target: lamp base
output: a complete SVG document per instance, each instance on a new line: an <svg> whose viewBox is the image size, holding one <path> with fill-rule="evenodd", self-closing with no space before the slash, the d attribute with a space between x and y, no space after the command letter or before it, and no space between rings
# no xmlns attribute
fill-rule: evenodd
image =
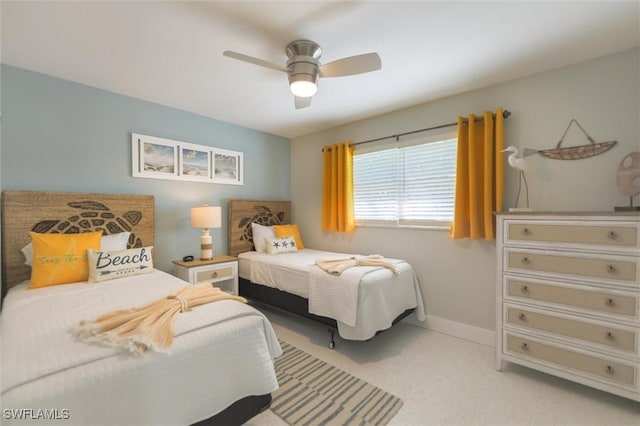
<svg viewBox="0 0 640 426"><path fill-rule="evenodd" d="M201 253L200 260L211 260L213 257L213 249L212 238L208 230L204 230L202 235L200 239Z"/></svg>

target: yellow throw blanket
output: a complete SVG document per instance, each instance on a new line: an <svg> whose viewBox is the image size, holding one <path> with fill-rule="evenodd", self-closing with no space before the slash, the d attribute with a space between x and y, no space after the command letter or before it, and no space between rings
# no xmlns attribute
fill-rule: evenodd
<svg viewBox="0 0 640 426"><path fill-rule="evenodd" d="M316 265L327 272L333 275L339 275L347 269L351 267L360 266L372 266L383 267L388 269L395 273L399 273L397 267L392 263L386 260L381 255L371 255L363 257L353 257L337 259L316 259Z"/></svg>
<svg viewBox="0 0 640 426"><path fill-rule="evenodd" d="M187 285L173 292L165 298L153 302L141 307L118 310L105 314L92 321L82 321L73 328L72 332L79 340L87 342L96 342L109 346L119 347L135 353L142 353L148 350L161 351L171 346L174 336L173 325L178 314L187 311L196 306L220 300L235 300L246 303L246 299L228 294L208 283L193 285Z"/></svg>

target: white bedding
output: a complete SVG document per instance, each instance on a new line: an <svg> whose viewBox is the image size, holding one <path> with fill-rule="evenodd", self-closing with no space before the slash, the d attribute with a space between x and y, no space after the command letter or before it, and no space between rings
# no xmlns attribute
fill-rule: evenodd
<svg viewBox="0 0 640 426"><path fill-rule="evenodd" d="M359 280L357 291L357 305L354 311L346 311L344 307L338 305L332 306L328 299L320 302L325 309L316 313L336 319L340 336L350 340L366 340L374 336L376 332L391 327L394 319L407 309L415 308L416 318L422 322L426 317L422 297L418 281L412 268L403 261L400 273L396 275L384 268L359 267L355 268L366 272ZM342 258L356 255L323 251L306 248L293 253L270 255L253 251L239 254L240 276L255 283L271 287L309 299L310 307L319 304L311 300L310 285L314 276L316 281L319 273L315 261L319 259L329 259ZM333 280L328 273L326 279Z"/></svg>
<svg viewBox="0 0 640 426"><path fill-rule="evenodd" d="M4 301L0 317L1 345L1 402L3 413L2 424L24 424L31 417L43 414L37 409L47 409L60 419L55 421L31 420L37 424L162 424L171 425L190 424L212 416L242 397L270 393L278 387L272 360L282 353L277 338L267 319L252 307L235 301L225 300L203 305L178 315L175 324L175 339L167 354L152 352L139 356L124 353L116 349L75 341L70 332L71 327L82 320L90 320L108 311L142 305L167 296L171 291L188 284L164 272L153 273L97 283L79 283L29 290L22 284L11 289ZM7 418L6 409L33 409L22 413L28 419Z"/></svg>

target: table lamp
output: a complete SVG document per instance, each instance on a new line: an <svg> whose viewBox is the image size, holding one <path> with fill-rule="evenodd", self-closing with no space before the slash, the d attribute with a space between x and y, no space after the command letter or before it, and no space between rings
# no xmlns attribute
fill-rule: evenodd
<svg viewBox="0 0 640 426"><path fill-rule="evenodd" d="M221 228L221 207L217 206L210 206L206 204L203 206L191 208L190 214L191 222L191 226L194 228L202 228L203 232L200 240L201 250L200 260L209 260L213 258L213 248L212 238L209 232L210 228Z"/></svg>

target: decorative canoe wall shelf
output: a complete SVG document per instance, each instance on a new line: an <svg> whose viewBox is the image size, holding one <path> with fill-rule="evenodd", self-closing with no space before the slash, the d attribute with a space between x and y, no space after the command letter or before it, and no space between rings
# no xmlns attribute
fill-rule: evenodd
<svg viewBox="0 0 640 426"><path fill-rule="evenodd" d="M604 153L613 147L618 141L612 141L596 143L593 138L589 135L575 118L572 118L556 147L551 149L541 150L535 150L529 149L525 150L525 155L539 154L547 158L563 160L572 160L588 158ZM563 141L570 127L575 123L585 135L590 143L585 145L581 145L568 147L562 147Z"/></svg>

